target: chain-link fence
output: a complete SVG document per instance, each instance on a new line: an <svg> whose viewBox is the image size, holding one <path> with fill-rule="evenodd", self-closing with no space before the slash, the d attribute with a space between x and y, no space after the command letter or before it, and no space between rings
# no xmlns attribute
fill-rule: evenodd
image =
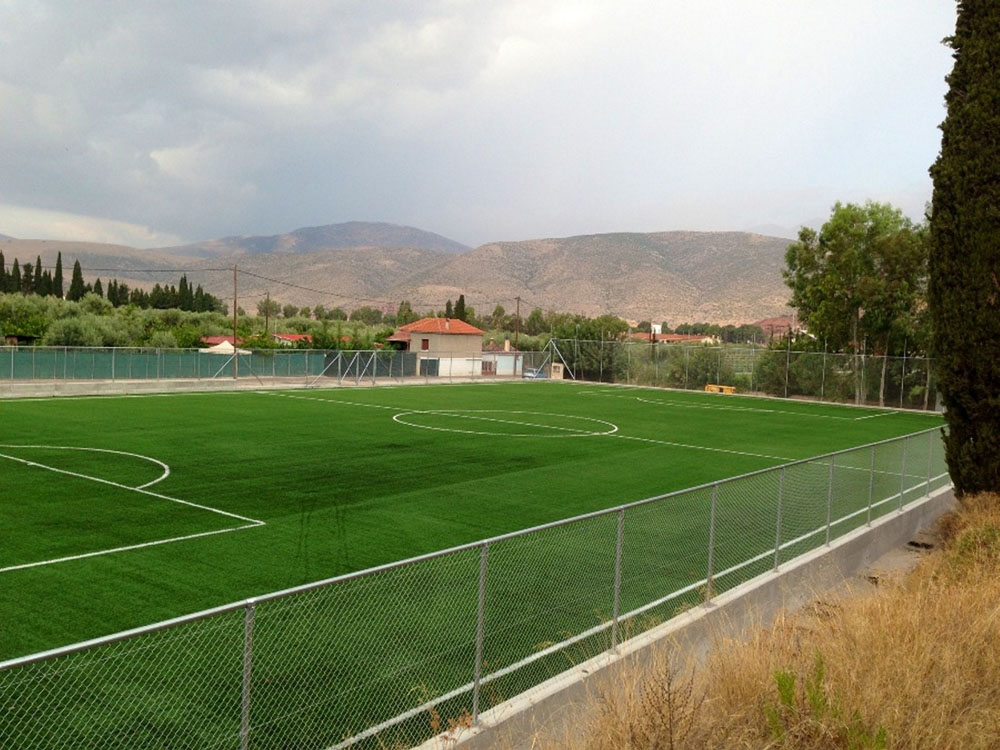
<svg viewBox="0 0 1000 750"><path fill-rule="evenodd" d="M658 386L701 391L709 384L734 386L738 392L815 399L825 401L929 410L936 408L937 394L932 360L924 357L894 357L811 352L729 345L697 346L629 341L587 341L568 339L552 339L553 361L564 365L567 379Z"/></svg>
<svg viewBox="0 0 1000 750"><path fill-rule="evenodd" d="M549 352L488 352L476 353L438 352L434 353L387 350L344 351L263 349L221 354L204 349L33 347L0 347L0 381L123 381L256 379L293 381L298 384L328 384L332 381L358 384L421 379L430 382L436 379L520 378L527 372L546 371L551 357Z"/></svg>
<svg viewBox="0 0 1000 750"><path fill-rule="evenodd" d="M456 724L473 724L483 711L594 655L616 648L621 641L741 583L950 484L938 428L903 437L796 462L285 591L87 643L0 663L0 747L30 750L37 748L283 748L408 747Z"/></svg>

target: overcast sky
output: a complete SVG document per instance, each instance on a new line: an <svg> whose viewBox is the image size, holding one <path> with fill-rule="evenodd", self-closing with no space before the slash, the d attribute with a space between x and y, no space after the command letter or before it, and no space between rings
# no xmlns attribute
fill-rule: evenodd
<svg viewBox="0 0 1000 750"><path fill-rule="evenodd" d="M355 220L410 224L468 244L615 231L740 230L772 224L789 228L827 216L834 201L889 200L918 220L932 188L926 171L938 153L950 54L940 41L954 30L955 4L949 0L328 0L154 1L0 0L0 234L105 241L148 247L241 234L277 234L301 227Z"/></svg>

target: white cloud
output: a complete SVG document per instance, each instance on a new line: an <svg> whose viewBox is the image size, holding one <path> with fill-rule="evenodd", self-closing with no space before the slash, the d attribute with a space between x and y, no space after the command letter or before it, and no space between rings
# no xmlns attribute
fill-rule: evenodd
<svg viewBox="0 0 1000 750"><path fill-rule="evenodd" d="M0 201L80 216L109 216L126 224L193 239L366 218L415 224L471 242L588 230L594 226L677 228L789 222L814 216L808 192L820 184L843 200L859 194L904 195L927 189L926 170L937 153L948 52L938 41L953 30L954 7L939 0L843 0L835 5L788 0L622 0L612 3L589 0L415 0L405 3L373 3L362 0L262 0L173 4L147 0L85 4L66 0L5 0L0 9Z"/></svg>
<svg viewBox="0 0 1000 750"><path fill-rule="evenodd" d="M117 244L141 248L174 246L182 243L181 237L173 234L153 231L149 227L113 220L62 212L22 207L0 202L0 226L2 233L21 239L48 239Z"/></svg>

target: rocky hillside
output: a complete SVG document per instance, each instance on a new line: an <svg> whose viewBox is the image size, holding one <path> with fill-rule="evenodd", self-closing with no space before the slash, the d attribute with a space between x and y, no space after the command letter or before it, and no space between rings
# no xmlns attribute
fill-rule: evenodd
<svg viewBox="0 0 1000 750"><path fill-rule="evenodd" d="M304 228L280 235L264 236L229 237L181 246L159 249L167 254L210 258L236 256L247 254L293 253L312 253L329 250L369 247L380 248L399 248L429 250L445 253L464 253L468 247L440 235L411 227L384 223L362 222L348 222L338 224Z"/></svg>
<svg viewBox="0 0 1000 750"><path fill-rule="evenodd" d="M122 246L36 240L0 240L7 261L31 262L40 254L45 265L52 265L61 250L67 279L74 259L80 260L88 280L113 278L147 287L156 281L174 284L184 270L191 282L222 298L232 298L232 265L239 264L241 305L249 311L265 293L284 304L339 306L349 309L365 304L389 310L408 298L417 310L442 309L446 301L464 293L468 304L487 314L498 303L513 312L515 297L521 296L523 315L535 307L594 315L609 313L635 320L732 323L748 322L785 313L789 295L780 274L789 240L749 233L707 232L618 233L487 244L460 254L460 244L428 232L394 225L355 223L304 229L271 237L229 238L174 248L139 250Z"/></svg>
<svg viewBox="0 0 1000 750"><path fill-rule="evenodd" d="M751 321L785 313L788 294L780 273L788 240L745 233L664 232L647 234L607 234L507 243L490 243L427 270L393 290L394 295L423 299L455 298L461 292L469 299L486 301L521 296L525 305L594 315L611 312L627 318L674 324L687 321L734 323Z"/></svg>

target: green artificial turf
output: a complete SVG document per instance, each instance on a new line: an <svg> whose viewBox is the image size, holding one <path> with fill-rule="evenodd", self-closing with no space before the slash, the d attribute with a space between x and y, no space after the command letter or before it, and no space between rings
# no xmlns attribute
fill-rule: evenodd
<svg viewBox="0 0 1000 750"><path fill-rule="evenodd" d="M0 401L0 521L6 538L0 553L0 660L64 645L330 577L826 453L939 426L939 415L661 390L546 382ZM308 745L315 725L317 747L471 680L481 551L475 549L260 606L254 643L256 737ZM491 545L483 647L487 673L611 617L617 514ZM710 489L630 510L624 518L620 612L633 610L685 584L705 577ZM199 747L213 731L229 739L237 728L243 626L238 612L185 628L184 645L167 649L191 654L184 672L206 674L196 691L209 728L195 732L189 716L158 694L149 704L172 706L165 716L142 719L160 729L127 734L121 746L155 746L159 730ZM722 571L774 546L777 472L719 488L715 570ZM783 543L825 524L829 465L809 462L788 470L785 491L816 499L784 510ZM833 519L856 508L858 495L898 493L901 474L884 473L870 489L868 452L834 463ZM560 652L490 684L482 702L495 702L564 667L571 656ZM176 697L160 665L94 679L104 692L150 681ZM722 589L774 565L768 557L717 582ZM912 449L906 473L918 478L933 457ZM579 645L581 658L609 646L609 631ZM697 593L644 613L662 620ZM314 679L337 687L336 697L316 702ZM871 460L898 463L898 445L880 447ZM84 721L96 731L106 717L99 706ZM310 707L306 714L288 708L298 694ZM785 556L816 545L815 539L791 547ZM182 638L169 630L151 639ZM335 728L317 728L339 715Z"/></svg>

